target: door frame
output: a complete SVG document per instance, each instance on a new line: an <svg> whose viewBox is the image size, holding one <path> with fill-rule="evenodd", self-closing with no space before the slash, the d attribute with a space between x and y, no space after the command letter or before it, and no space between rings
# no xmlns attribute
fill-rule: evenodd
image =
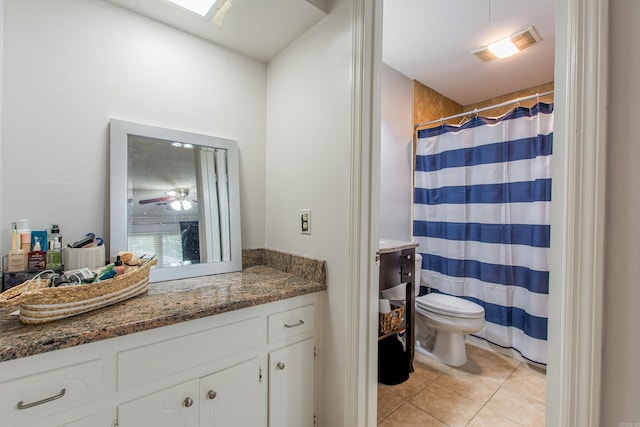
<svg viewBox="0 0 640 427"><path fill-rule="evenodd" d="M604 272L604 247L607 77L608 1L569 0L557 3L556 18L554 158L551 262L547 386L547 425L563 425L598 426L600 417L601 352L602 346L602 303ZM352 18L353 40L352 136L351 141L351 201L349 221L349 285L347 307L346 392L345 426L375 426L377 418L377 270L375 255L378 248L380 149L380 100L382 0L353 0Z"/></svg>

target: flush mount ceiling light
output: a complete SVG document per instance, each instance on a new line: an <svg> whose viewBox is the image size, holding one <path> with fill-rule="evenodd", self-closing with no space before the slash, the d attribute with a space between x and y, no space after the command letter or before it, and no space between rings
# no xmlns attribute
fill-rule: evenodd
<svg viewBox="0 0 640 427"><path fill-rule="evenodd" d="M230 0L167 0L167 1L199 15L214 22L219 25L223 24L224 19L232 4Z"/></svg>
<svg viewBox="0 0 640 427"><path fill-rule="evenodd" d="M542 40L540 36L533 26L528 28L503 39L497 41L472 52L471 53L476 55L484 61L492 61L492 60L505 58L511 56L536 43Z"/></svg>

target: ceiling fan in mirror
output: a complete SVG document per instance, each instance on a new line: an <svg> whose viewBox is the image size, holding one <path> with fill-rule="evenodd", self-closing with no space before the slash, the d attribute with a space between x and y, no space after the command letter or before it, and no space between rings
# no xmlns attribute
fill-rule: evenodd
<svg viewBox="0 0 640 427"><path fill-rule="evenodd" d="M185 211L191 209L194 203L197 203L197 200L191 199L187 199L189 192L188 188L180 187L182 188L175 188L164 193L164 197L139 200L139 204L149 204L153 203L162 204L167 204L172 209L179 211Z"/></svg>

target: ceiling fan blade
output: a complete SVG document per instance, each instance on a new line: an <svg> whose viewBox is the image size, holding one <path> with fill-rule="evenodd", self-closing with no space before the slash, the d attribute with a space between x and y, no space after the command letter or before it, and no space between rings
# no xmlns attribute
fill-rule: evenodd
<svg viewBox="0 0 640 427"><path fill-rule="evenodd" d="M161 197L159 198L147 199L139 201L139 204L148 204L153 203L166 202L173 199L172 197Z"/></svg>

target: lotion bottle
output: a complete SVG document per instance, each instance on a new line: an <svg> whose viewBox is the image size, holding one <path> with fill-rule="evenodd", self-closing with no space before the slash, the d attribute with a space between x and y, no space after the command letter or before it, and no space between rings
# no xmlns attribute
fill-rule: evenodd
<svg viewBox="0 0 640 427"><path fill-rule="evenodd" d="M51 225L51 231L48 237L48 246L46 263L48 268L54 270L60 270L62 266L62 237L60 233L58 225Z"/></svg>

